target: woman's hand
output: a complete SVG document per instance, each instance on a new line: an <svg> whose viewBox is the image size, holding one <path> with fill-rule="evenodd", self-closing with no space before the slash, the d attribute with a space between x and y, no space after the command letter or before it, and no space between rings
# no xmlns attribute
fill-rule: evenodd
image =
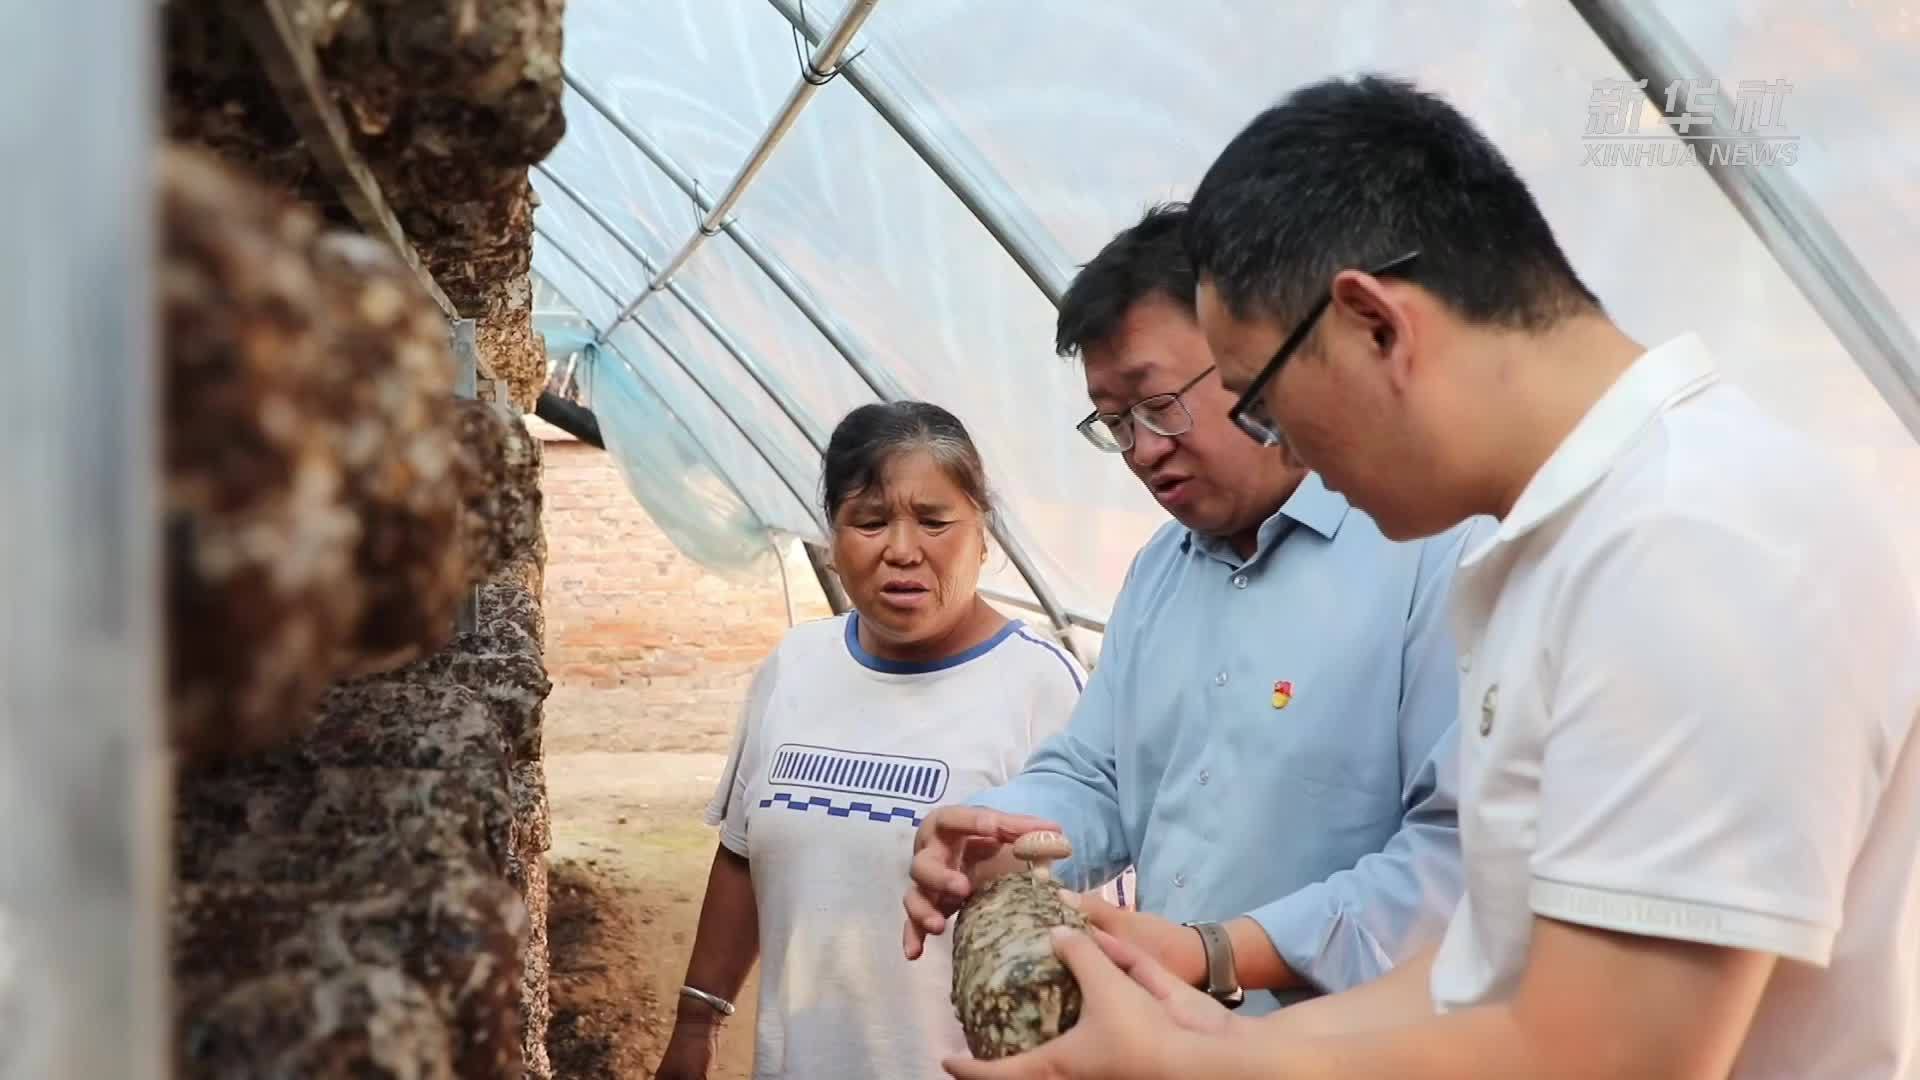
<svg viewBox="0 0 1920 1080"><path fill-rule="evenodd" d="M683 1018L677 1021L654 1075L657 1080L705 1080L717 1049L719 1025L711 1020L694 1020Z"/></svg>
<svg viewBox="0 0 1920 1080"><path fill-rule="evenodd" d="M1193 1075L1196 1047L1231 1034L1248 1021L1236 1017L1208 995L1183 983L1139 949L1097 929L1090 934L1055 930L1055 950L1080 984L1083 1000L1079 1022L1068 1032L1034 1051L991 1062L959 1057L942 1062L949 1073L960 1080L1164 1080Z"/></svg>

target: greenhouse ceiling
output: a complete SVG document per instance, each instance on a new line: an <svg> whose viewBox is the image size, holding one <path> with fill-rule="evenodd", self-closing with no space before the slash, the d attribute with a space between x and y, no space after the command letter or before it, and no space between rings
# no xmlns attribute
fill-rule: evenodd
<svg viewBox="0 0 1920 1080"><path fill-rule="evenodd" d="M1292 87L1330 75L1380 70L1443 93L1485 128L1530 183L1578 269L1629 332L1646 341L1697 330L1716 348L1732 378L1873 477L1920 539L1920 137L1920 18L1908 4L1667 0L1651 3L1461 0L1452 3L1093 0L899 0L800 4L792 0L568 0L566 139L537 171L536 320L557 363L568 361L634 493L686 553L719 570L748 566L781 537L822 538L816 499L820 445L845 411L885 396L930 399L957 412L981 444L1006 517L987 582L997 593L1088 629L1098 629L1137 549L1167 518L1119 461L1090 449L1072 428L1088 407L1078 364L1052 354L1054 304L1076 267L1152 202L1185 197L1218 148L1248 119ZM1689 164L1672 154L1691 108L1709 133L1767 132L1746 150Z"/></svg>

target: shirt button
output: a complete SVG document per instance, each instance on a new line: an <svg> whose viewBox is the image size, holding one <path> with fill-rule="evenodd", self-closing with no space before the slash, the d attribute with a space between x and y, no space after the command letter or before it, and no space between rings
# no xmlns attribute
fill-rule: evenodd
<svg viewBox="0 0 1920 1080"><path fill-rule="evenodd" d="M1186 879L1183 873L1176 873L1171 880L1176 888L1184 888L1186 883Z"/></svg>
<svg viewBox="0 0 1920 1080"><path fill-rule="evenodd" d="M1221 671L1216 674L1214 681L1217 686L1226 686L1229 680L1227 671Z"/></svg>
<svg viewBox="0 0 1920 1080"><path fill-rule="evenodd" d="M1202 769L1199 773L1197 779L1202 786L1208 784L1210 780L1210 770Z"/></svg>
<svg viewBox="0 0 1920 1080"><path fill-rule="evenodd" d="M1245 589L1248 585L1248 580L1247 576L1243 574L1238 574L1233 579L1233 585L1239 589Z"/></svg>

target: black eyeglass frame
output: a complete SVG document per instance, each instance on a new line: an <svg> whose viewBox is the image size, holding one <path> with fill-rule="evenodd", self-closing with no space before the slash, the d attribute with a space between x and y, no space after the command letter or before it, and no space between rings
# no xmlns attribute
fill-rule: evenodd
<svg viewBox="0 0 1920 1080"><path fill-rule="evenodd" d="M1093 436L1089 429L1097 421L1105 421L1110 428L1123 419L1130 419L1136 424L1144 423L1155 433L1168 438L1176 437L1191 430L1194 420L1191 410L1184 401L1183 395L1216 370L1216 365L1211 365L1174 391L1151 395L1133 403L1120 413L1102 414L1097 409L1091 412L1077 424L1076 428L1088 442L1103 452L1124 453L1131 449L1134 440L1130 434L1125 445L1120 445L1117 438L1113 447L1107 446ZM1137 414L1137 410L1147 407L1161 408L1177 403L1187 415L1187 427L1177 432L1163 431ZM1162 401L1166 405L1153 405Z"/></svg>
<svg viewBox="0 0 1920 1080"><path fill-rule="evenodd" d="M1332 300L1330 285L1238 399L1228 412L1229 418L1241 431L1260 445L1268 447L1285 445L1286 439L1276 423L1269 418L1253 415L1256 408L1264 412L1263 394L1266 388L1287 361L1302 345ZM1377 277L1402 269L1419 257L1420 251L1413 250L1363 271Z"/></svg>

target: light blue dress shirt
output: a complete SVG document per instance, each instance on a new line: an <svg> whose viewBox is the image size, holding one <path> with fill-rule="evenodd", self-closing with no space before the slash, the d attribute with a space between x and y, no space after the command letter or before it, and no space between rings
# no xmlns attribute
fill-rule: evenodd
<svg viewBox="0 0 1920 1080"><path fill-rule="evenodd" d="M1256 552L1243 562L1228 544L1170 522L1137 555L1109 619L1100 660L1065 732L1040 745L1018 777L970 802L1051 819L1064 826L1076 854L1053 868L1056 879L1080 889L1101 885L1132 864L1138 870L1138 908L1177 921L1227 920L1251 914L1292 969L1321 990L1333 993L1376 978L1405 956L1415 931L1437 937L1463 889L1456 824L1455 720L1458 670L1447 617L1447 590L1468 537L1492 526L1481 519L1419 543L1389 542L1366 516L1309 474L1281 509L1260 527ZM1262 1014L1316 991L1249 992L1242 1014ZM1292 684L1282 708L1275 684Z"/></svg>

